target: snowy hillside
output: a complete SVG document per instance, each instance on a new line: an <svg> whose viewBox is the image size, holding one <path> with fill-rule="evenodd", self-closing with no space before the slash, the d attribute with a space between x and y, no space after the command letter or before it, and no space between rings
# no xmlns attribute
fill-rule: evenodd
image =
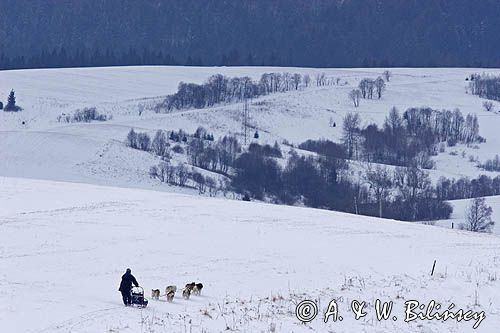
<svg viewBox="0 0 500 333"><path fill-rule="evenodd" d="M0 112L0 175L38 178L146 188L162 187L147 178L147 170L155 161L150 154L129 150L122 143L130 128L149 131L183 129L191 133L202 124L217 137L231 133L241 136L241 103L198 110L179 111L168 114L156 114L150 109L166 95L174 92L180 81L201 83L214 73L221 73L229 76L248 75L256 80L264 72L287 71L313 75L323 72L331 79L339 80L337 85L318 87L313 86L294 92L273 94L253 100L250 106L251 125L260 130L260 142L288 141L297 144L307 139L325 138L340 140L342 118L348 112L358 111L364 124L371 122L381 124L393 105L402 111L411 106L427 106L437 109L459 109L464 113L477 113L480 125L480 133L488 141L476 147L460 145L446 148L444 152L435 157L436 170L431 170L431 177L436 180L438 176L457 177L462 175L475 176L479 174L494 176L498 173L479 170L471 158L481 163L499 153L500 137L497 132L500 125L500 103L494 102L496 112L487 112L481 107L484 100L466 93L466 77L475 72L499 73L499 70L467 69L395 69L382 100L363 100L359 108L354 108L346 94L365 77L377 77L384 69L329 69L242 67L219 68L175 67L118 67L110 68L62 69L0 71L0 91L3 99L13 87L16 91L18 104L25 109L19 113ZM113 120L101 123L79 124L68 124L56 122L59 115L72 113L79 108L96 106L99 112L112 116ZM330 119L339 125L334 128L329 126ZM140 108L146 110L139 116Z"/></svg>
<svg viewBox="0 0 500 333"><path fill-rule="evenodd" d="M454 227L458 228L461 224L465 222L466 218L466 212L469 205L472 199L465 199L461 200L454 200L450 201L453 207L453 214L449 220L441 221L437 221L437 225L449 228ZM492 229L494 233L500 234L500 196L491 196L485 198L487 204L493 208L492 220L496 222L496 223Z"/></svg>
<svg viewBox="0 0 500 333"><path fill-rule="evenodd" d="M227 329L242 332L496 332L500 324L500 290L497 279L500 245L499 237L311 209L232 201L142 190L13 178L0 178L0 265L0 321L5 332L221 332ZM126 267L131 267L140 284L149 292L153 288L163 289L170 284L181 286L191 281L202 282L205 286L201 296L194 296L188 301L176 296L174 303L150 300L149 306L143 310L123 307L117 290L120 277ZM457 308L485 311L486 317L477 330L472 329L474 322L404 321L403 303L411 298L426 303L433 299L447 308L453 302ZM309 324L300 324L295 317L295 304L305 299L318 300L321 314L331 299L337 300L343 321L323 323L321 315ZM378 299L395 302L393 313L399 319L377 322L372 305ZM353 299L368 302L368 316L356 322L348 310ZM433 260L437 261L434 276L430 276Z"/></svg>

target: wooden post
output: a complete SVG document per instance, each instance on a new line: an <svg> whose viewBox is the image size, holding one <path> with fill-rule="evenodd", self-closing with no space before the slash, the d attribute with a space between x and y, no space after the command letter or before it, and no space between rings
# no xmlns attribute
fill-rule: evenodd
<svg viewBox="0 0 500 333"><path fill-rule="evenodd" d="M435 269L436 261L437 260L434 260L433 267L432 268L431 275L432 277Z"/></svg>

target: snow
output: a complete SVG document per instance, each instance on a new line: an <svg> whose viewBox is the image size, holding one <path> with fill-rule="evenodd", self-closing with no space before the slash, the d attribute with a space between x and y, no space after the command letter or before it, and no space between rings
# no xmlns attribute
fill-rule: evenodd
<svg viewBox="0 0 500 333"><path fill-rule="evenodd" d="M496 278L500 256L500 239L494 236L313 209L199 197L172 193L81 184L2 177L0 181L0 238L1 283L0 304L0 319L4 331L32 332L221 332L228 328L243 332L268 332L274 322L277 332L302 332L334 330L338 332L470 332L473 322L403 321L403 302L413 298L427 303L433 298L447 307L452 301L457 307L485 311L486 317L477 332L496 332L500 321L500 294ZM171 283L180 287L191 281L202 282L205 286L201 296L194 296L187 301L176 296L174 303L152 300L146 309L123 308L117 289L120 277L126 267L130 267L147 294L153 287L162 290ZM345 321L325 324L320 317L305 326L294 315L296 302L305 299L319 299L321 313L332 298L336 298ZM399 321L377 322L372 308L365 319L356 321L347 310L352 299L366 300L372 307L376 298L395 302L394 312ZM433 260L437 260L434 276L430 276Z"/></svg>
<svg viewBox="0 0 500 333"><path fill-rule="evenodd" d="M466 219L466 213L472 199L465 199L461 200L455 200L449 201L453 208L453 212L451 217L449 220L439 221L436 222L437 225L449 228L451 228L453 223L453 228L459 228L461 224L465 223ZM500 234L500 196L490 196L485 198L486 204L493 209L492 215L492 219L495 223L492 229L493 233Z"/></svg>
<svg viewBox="0 0 500 333"><path fill-rule="evenodd" d="M428 106L439 109L460 109L464 113L476 113L479 119L480 132L488 141L477 146L446 147L445 152L435 157L436 169L431 171L431 178L468 176L473 178L480 174L495 176L500 173L479 170L475 162L468 161L470 156L481 163L499 153L500 141L497 131L500 125L500 102L494 102L496 112L486 112L482 106L483 99L467 94L465 77L475 72L499 74L499 69L391 69L393 75L381 100L362 100L359 108L354 108L347 97L347 92L358 84L361 78L379 76L385 69L329 69L250 67L120 67L0 71L0 91L7 95L11 88L15 88L18 102L25 110L18 113L0 112L0 159L4 162L0 166L0 175L50 179L143 188L163 188L148 178L147 169L155 162L153 157L124 148L122 143L130 127L153 134L157 129L172 130L181 128L191 133L201 124L217 137L231 133L241 136L241 104L232 104L199 110L190 110L157 115L150 109L164 96L174 92L180 81L201 83L213 74L220 73L230 76L247 75L257 80L263 72L297 72L310 74L313 79L316 73L325 72L328 78L340 78L340 84L326 87L309 87L302 90L270 95L251 101L251 124L259 130L261 142L288 141L296 145L307 139L324 138L340 141L342 117L348 112L359 112L365 124L372 122L381 124L392 106L402 111L411 106ZM58 115L71 113L80 108L96 106L99 112L113 116L113 120L101 123L81 124L64 124L56 121ZM330 117L338 124L335 128L329 126ZM140 117L138 110L142 104L146 109ZM130 170L138 171L131 177Z"/></svg>
<svg viewBox="0 0 500 333"><path fill-rule="evenodd" d="M346 95L362 78L379 76L385 69L328 69L253 67L125 67L0 71L0 100L14 87L22 113L0 112L0 320L6 332L220 332L228 329L243 332L273 332L305 332L472 332L472 322L403 321L403 303L410 299L440 302L487 313L477 332L497 332L500 324L500 295L497 278L500 249L499 235L476 234L439 227L463 221L467 200L454 201L453 220L438 221L435 226L399 222L305 208L252 203L193 195L197 191L164 185L148 176L149 167L161 161L151 154L127 148L123 142L130 128L153 134L157 129L194 131L201 124L217 137L228 134L241 135L241 103L155 115L151 107L166 95L175 92L179 81L200 83L216 72L231 76L247 75L257 80L263 72L297 72L311 74L325 72L329 78L340 78L340 85L316 87L261 97L250 102L251 124L259 130L260 142L288 141L293 144L320 137L340 141L342 117L348 112L359 112L365 124L372 122L381 124L393 105L401 111L413 106L453 109L478 114L481 135L488 141L479 145L450 147L434 158L437 168L431 171L431 178L500 174L479 169L469 156L482 163L500 153L500 102L494 102L496 112L483 111L482 99L467 93L465 77L474 72L500 74L499 69L391 69L393 75L381 100L363 101L355 110ZM119 278L129 266L149 295L149 289L175 284L180 287L192 280L206 285L202 295L186 301L177 296L174 304L152 301L146 310L123 308L117 289ZM294 317L295 305L303 299L319 300L321 312L333 297L338 301L345 321L325 324L319 318L304 326ZM110 121L85 124L57 123L57 116L93 105L102 113L114 116ZM393 300L398 321L375 321L372 307L376 299ZM356 322L348 309L352 299L366 300L371 308L368 317ZM500 198L492 197L486 200L494 209L494 219L500 224ZM429 275L435 259L437 263L433 277ZM184 157L174 156L175 162L182 162ZM328 126L331 117L338 127ZM363 166L353 162L354 170ZM140 106L146 110L139 116Z"/></svg>

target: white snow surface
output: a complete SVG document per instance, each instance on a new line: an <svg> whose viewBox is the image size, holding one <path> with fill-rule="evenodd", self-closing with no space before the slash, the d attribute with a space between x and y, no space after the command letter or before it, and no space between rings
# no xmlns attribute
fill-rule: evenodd
<svg viewBox="0 0 500 333"><path fill-rule="evenodd" d="M221 332L227 329L242 332L271 332L274 325L276 332L471 332L473 322L404 321L404 301L414 299L426 303L433 299L447 307L453 302L458 308L485 311L486 317L476 332L497 332L500 322L500 288L496 278L500 259L500 239L495 236L305 208L280 206L136 189L3 177L0 181L0 265L0 321L4 332ZM130 268L149 295L151 288L163 289L172 283L180 287L191 281L202 282L205 286L201 295L184 301L178 293L173 303L150 300L147 309L124 308L117 290L120 277L126 267ZM331 299L337 300L343 321L323 323L321 315L309 324L301 324L295 317L295 304L304 299L318 300L321 314ZM393 313L399 319L379 322L375 318L373 305L376 298L395 302ZM352 299L368 302L368 316L356 322L348 310ZM433 260L437 261L434 275L430 276Z"/></svg>
<svg viewBox="0 0 500 333"><path fill-rule="evenodd" d="M243 332L497 332L500 325L500 294L497 276L500 259L500 238L496 235L476 234L432 226L377 219L320 210L235 201L192 195L196 192L162 184L148 176L148 169L160 160L151 154L127 148L123 142L130 128L154 134L157 129L194 131L201 124L217 137L227 134L241 135L241 103L156 115L151 106L175 91L179 81L200 83L216 72L231 76L248 75L257 80L263 72L298 72L313 75L324 71L329 78L340 78L340 85L314 87L257 98L251 102L251 125L259 129L259 142L288 141L293 144L320 137L340 141L342 117L348 112L359 112L365 124L372 122L381 124L393 105L401 111L413 106L453 109L478 114L480 133L488 142L479 145L450 147L434 158L437 168L430 171L433 181L440 176L455 177L499 174L478 169L474 160L482 162L500 153L500 102L494 102L495 112L483 111L482 99L467 93L465 77L475 72L500 74L499 69L391 69L393 75L381 100L362 100L360 108L354 109L346 95L363 77L377 78L385 69L329 69L238 67L118 67L96 68L0 71L0 99L5 103L8 92L14 88L22 113L0 112L0 321L3 332L220 332L228 330ZM192 280L206 285L201 296L186 301L177 296L173 304L152 300L144 310L123 307L117 290L120 277L129 266L149 296L150 289L174 284L180 287ZM472 322L403 321L403 304L412 298L427 304L433 298L446 307L453 302L457 308L485 311L487 317L475 331ZM319 301L321 313L332 298L336 298L345 321L323 323L320 317L306 325L295 319L295 305L304 298ZM57 116L93 106L113 120L86 124L57 123ZM372 308L376 298L393 302L398 321L377 321ZM366 300L369 316L356 322L348 308L352 299ZM467 201L456 201L453 221L462 221ZM498 224L500 208L499 198L488 198ZM144 105L145 111L140 117L137 110ZM328 126L331 117L338 127ZM436 259L434 276L429 274ZM436 223L447 227L451 221ZM173 156L180 163L185 157Z"/></svg>

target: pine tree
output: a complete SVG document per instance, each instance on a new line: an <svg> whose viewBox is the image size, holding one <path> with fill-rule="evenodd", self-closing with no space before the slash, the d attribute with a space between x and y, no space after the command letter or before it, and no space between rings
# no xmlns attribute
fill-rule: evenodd
<svg viewBox="0 0 500 333"><path fill-rule="evenodd" d="M14 90L11 90L11 91L8 97L8 101L6 106L5 107L5 111L18 111L19 109L16 105L16 99Z"/></svg>

